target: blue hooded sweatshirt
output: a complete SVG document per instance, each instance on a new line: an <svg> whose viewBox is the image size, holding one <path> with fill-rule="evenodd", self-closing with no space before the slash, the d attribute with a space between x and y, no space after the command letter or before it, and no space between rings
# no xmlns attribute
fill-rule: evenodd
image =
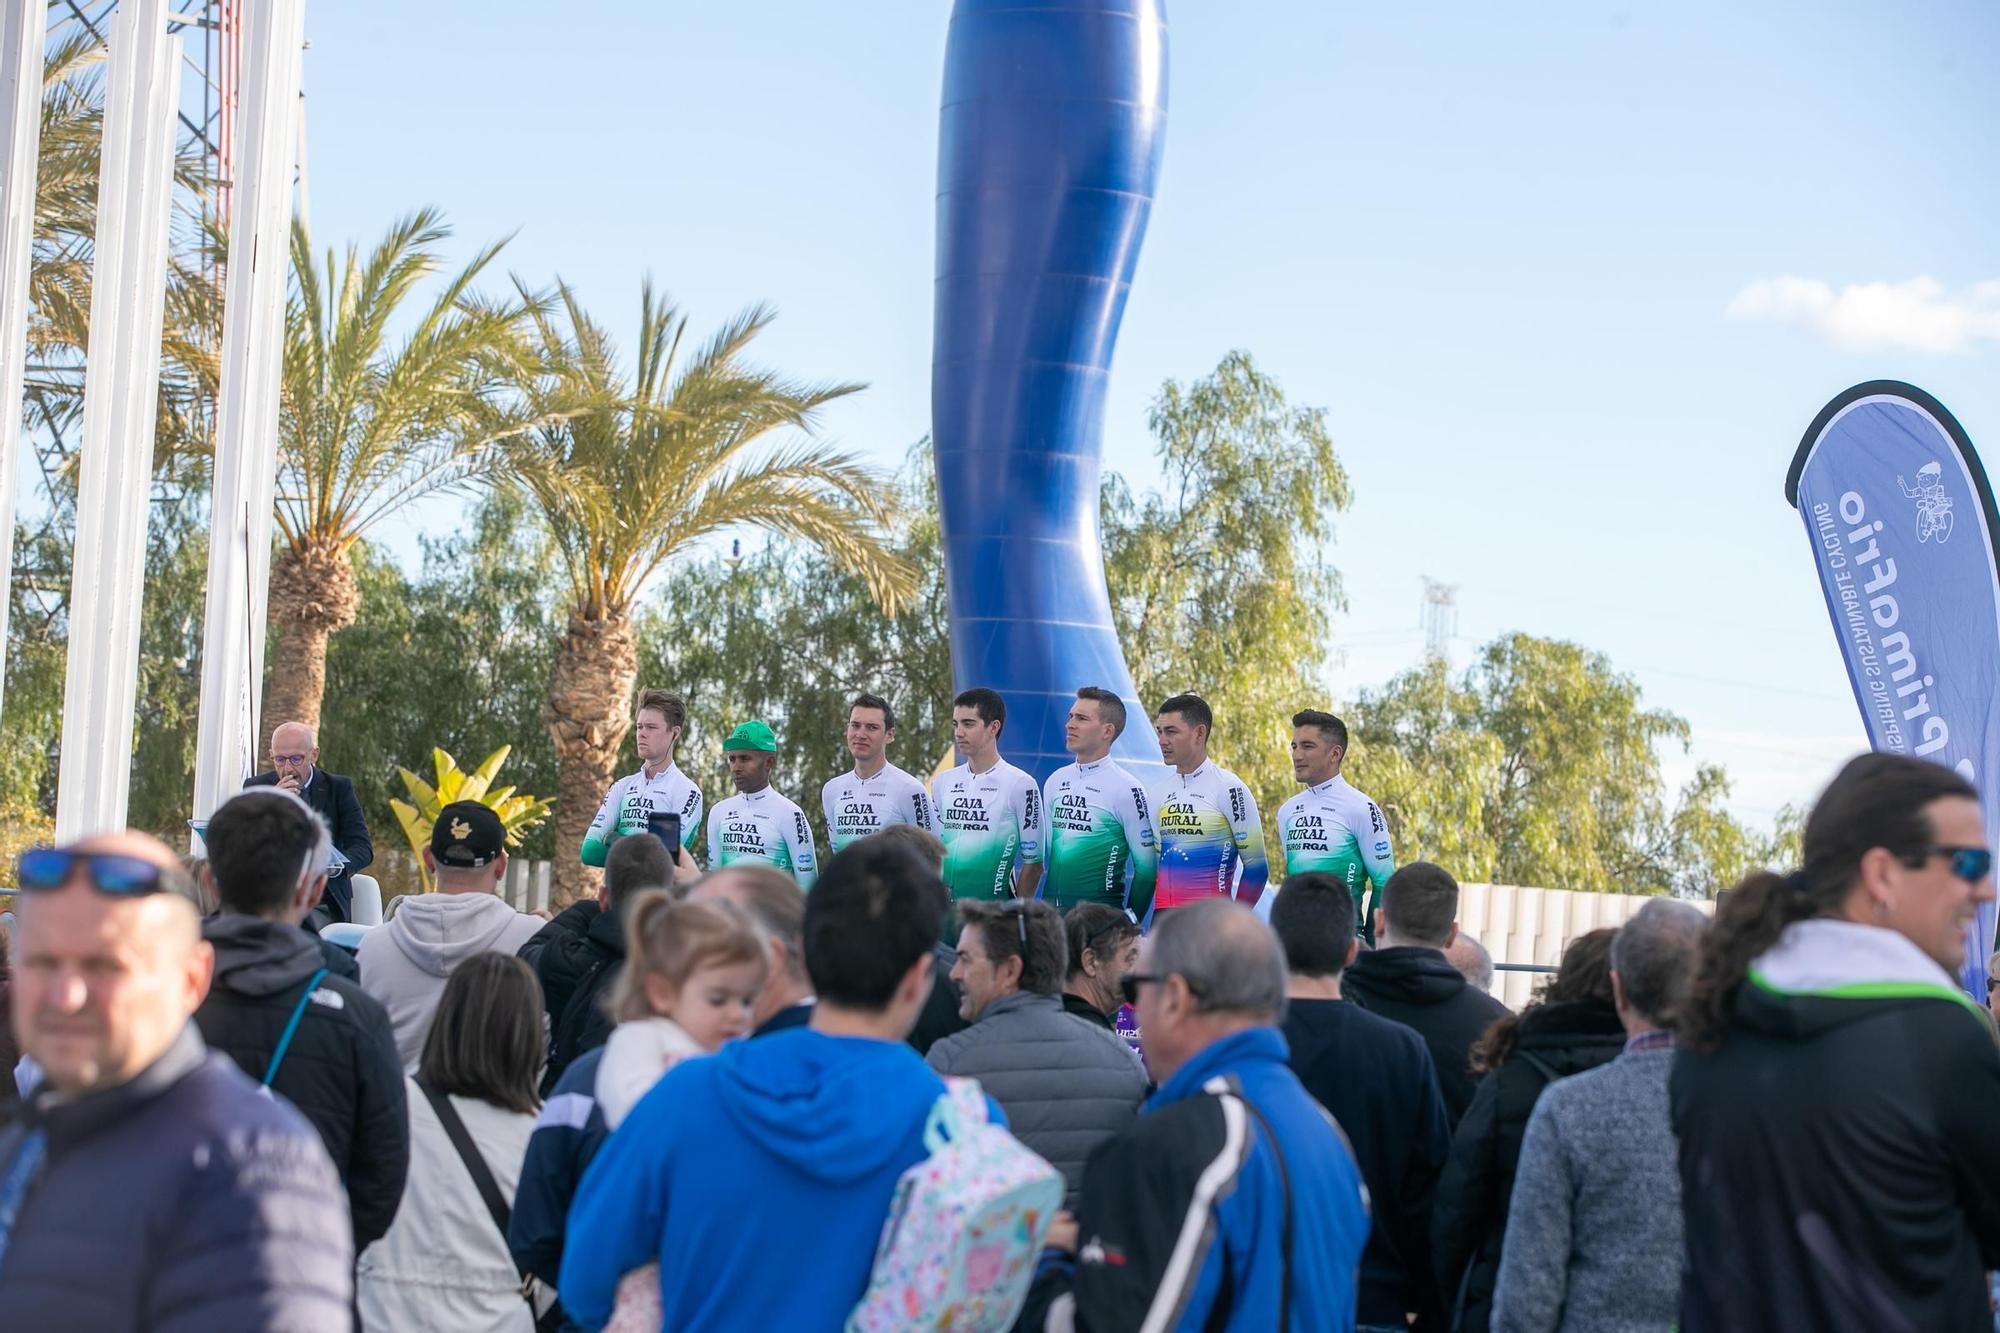
<svg viewBox="0 0 2000 1333"><path fill-rule="evenodd" d="M901 1173L928 1155L922 1140L924 1124L945 1085L907 1045L796 1029L730 1045L714 1056L685 1061L660 1080L607 1141L586 1173L571 1209L559 1285L563 1305L583 1328L598 1328L609 1318L622 1274L658 1260L665 1328L693 1332L839 1331L866 1288L883 1224ZM1005 1122L989 1098L989 1117Z"/></svg>

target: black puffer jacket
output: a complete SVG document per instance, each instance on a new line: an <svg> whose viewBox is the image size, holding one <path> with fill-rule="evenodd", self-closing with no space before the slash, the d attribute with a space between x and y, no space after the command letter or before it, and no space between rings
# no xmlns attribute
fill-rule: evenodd
<svg viewBox="0 0 2000 1333"><path fill-rule="evenodd" d="M548 1098L566 1068L582 1055L605 1044L613 1025L603 1003L622 968L625 956L623 912L603 910L595 901L586 900L568 907L520 948L518 956L537 970L550 1027L550 1055L540 1092Z"/></svg>
<svg viewBox="0 0 2000 1333"><path fill-rule="evenodd" d="M1613 1007L1593 1002L1548 1003L1523 1012L1512 1053L1483 1079L1457 1132L1435 1196L1432 1219L1433 1260L1447 1306L1457 1311L1453 1327L1463 1333L1487 1333L1506 1222L1526 1127L1540 1095L1550 1082L1606 1064L1620 1055L1627 1037Z"/></svg>
<svg viewBox="0 0 2000 1333"><path fill-rule="evenodd" d="M409 1130L402 1069L387 1011L356 984L328 972L308 999L271 1087L298 1109L319 1133L348 1193L356 1253L386 1233L402 1196L409 1158ZM194 1019L209 1046L230 1056L249 1078L261 1081L310 977L325 964L318 940L295 926L227 913L204 921L204 932L216 954L214 981Z"/></svg>
<svg viewBox="0 0 2000 1333"><path fill-rule="evenodd" d="M190 1026L158 1060L126 1084L66 1102L44 1094L30 1098L23 1120L0 1132L0 1172L14 1165L29 1133L46 1133L44 1163L18 1214L0 1270L0 1326L10 1330L117 1330L121 1333L215 1333L219 1330L284 1330L288 1333L350 1333L354 1256L347 1237L325 1221L343 1206L338 1182L318 1139L296 1111L278 1099L261 1096L229 1060L205 1051L199 1034Z"/></svg>
<svg viewBox="0 0 2000 1333"><path fill-rule="evenodd" d="M1437 948L1399 946L1363 951L1342 978L1343 997L1365 1009L1416 1030L1430 1050L1449 1122L1455 1127L1471 1103L1478 1079L1469 1069L1469 1050L1491 1023L1509 1012L1497 999L1470 985Z"/></svg>

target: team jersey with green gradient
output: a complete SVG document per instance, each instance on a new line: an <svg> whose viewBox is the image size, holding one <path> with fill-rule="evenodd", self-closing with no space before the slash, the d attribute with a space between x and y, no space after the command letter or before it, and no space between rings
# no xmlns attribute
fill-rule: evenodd
<svg viewBox="0 0 2000 1333"><path fill-rule="evenodd" d="M1142 919L1152 902L1157 856L1147 796L1142 785L1108 756L1093 763L1071 763L1050 776L1044 790L1044 808L1048 825L1044 875L1037 894L1065 912L1080 902L1097 902L1127 911ZM1127 867L1131 868L1131 883L1127 885Z"/></svg>
<svg viewBox="0 0 2000 1333"><path fill-rule="evenodd" d="M822 808L832 850L837 853L850 844L894 824L909 824L927 830L934 830L929 793L922 782L892 764L886 764L872 777L862 778L854 771L835 777L823 785Z"/></svg>
<svg viewBox="0 0 2000 1333"><path fill-rule="evenodd" d="M954 898L994 899L1011 897L1018 867L1043 860L1043 831L1040 792L1031 776L1003 760L976 776L965 763L940 776L933 785L933 800L940 836L946 847L943 877Z"/></svg>
<svg viewBox="0 0 2000 1333"><path fill-rule="evenodd" d="M1254 908L1269 877L1258 808L1246 785L1233 774L1206 760L1190 774L1171 772L1156 804L1154 823L1159 852L1159 865L1152 914L1214 897L1231 897Z"/></svg>
<svg viewBox="0 0 2000 1333"><path fill-rule="evenodd" d="M671 762L660 772L648 779L643 769L616 782L608 791L582 842L581 860L584 865L604 866L607 849L619 836L648 831L648 818L654 814L679 813L681 821L683 845L691 851L697 844L703 809L703 798L698 788Z"/></svg>
<svg viewBox="0 0 2000 1333"><path fill-rule="evenodd" d="M1278 826L1287 876L1310 871L1327 872L1343 880L1352 895L1362 936L1369 945L1373 944L1372 906L1363 903L1366 886L1373 884L1376 898L1395 868L1385 821L1377 804L1339 776L1300 792L1279 807Z"/></svg>
<svg viewBox="0 0 2000 1333"><path fill-rule="evenodd" d="M709 816L709 864L711 869L742 863L765 864L791 875L803 890L810 890L817 876L816 853L805 814L798 805L768 786L759 792L737 794L719 802Z"/></svg>

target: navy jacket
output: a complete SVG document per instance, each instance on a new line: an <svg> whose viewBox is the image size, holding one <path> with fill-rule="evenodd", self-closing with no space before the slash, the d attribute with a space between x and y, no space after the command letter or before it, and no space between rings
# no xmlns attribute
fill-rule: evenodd
<svg viewBox="0 0 2000 1333"><path fill-rule="evenodd" d="M551 1290L557 1290L570 1206L580 1180L610 1133L593 1091L603 1052L601 1047L579 1057L566 1070L543 1107L528 1144L511 1213L508 1244L520 1272L539 1278ZM564 1315L557 1327L566 1330L580 1327Z"/></svg>
<svg viewBox="0 0 2000 1333"><path fill-rule="evenodd" d="M119 1330L123 1333L213 1333L217 1330L281 1330L285 1333L351 1333L352 1252L344 1193L317 1133L290 1105L260 1092L224 1055L208 1053L192 1023L164 1054L129 1083L64 1104L52 1101L46 1088L30 1098L23 1118L0 1133L0 1174L12 1166L28 1132L45 1130L48 1154L17 1219L0 1271L0 1325L21 1330Z"/></svg>
<svg viewBox="0 0 2000 1333"><path fill-rule="evenodd" d="M1049 1258L1037 1276L1020 1327L1094 1333L1150 1327L1179 1330L1284 1330L1279 1308L1289 1303L1288 1333L1341 1333L1355 1328L1356 1272L1370 1226L1360 1171L1341 1133L1288 1069L1286 1040L1275 1028L1260 1026L1225 1037L1197 1055L1154 1093L1136 1123L1096 1151L1086 1170L1078 1219L1080 1248L1075 1260ZM1293 1224L1288 1302L1283 1243L1288 1191ZM1277 1136L1284 1167L1265 1131Z"/></svg>
<svg viewBox="0 0 2000 1333"><path fill-rule="evenodd" d="M372 841L351 779L316 768L301 798L327 822L334 846L348 861L339 874L330 876L322 905L339 921L352 921L352 875L371 865L373 857ZM278 777L273 770L257 774L246 781L245 787L276 786Z"/></svg>
<svg viewBox="0 0 2000 1333"><path fill-rule="evenodd" d="M1341 1000L1291 999L1283 1028L1290 1051L1290 1064L1305 1088L1331 1113L1349 1139L1370 1194L1374 1223L1362 1258L1358 1319L1363 1324L1403 1327L1406 1312L1419 1313L1418 1330L1443 1330L1445 1313L1432 1275L1430 1229L1433 1194L1451 1146L1451 1133L1429 1048L1415 1031Z"/></svg>

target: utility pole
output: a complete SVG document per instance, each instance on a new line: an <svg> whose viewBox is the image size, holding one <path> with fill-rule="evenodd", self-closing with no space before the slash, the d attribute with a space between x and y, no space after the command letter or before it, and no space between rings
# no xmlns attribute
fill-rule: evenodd
<svg viewBox="0 0 2000 1333"><path fill-rule="evenodd" d="M1457 585L1447 585L1423 575L1423 593L1421 617L1425 638L1426 658L1448 661L1450 641L1457 633Z"/></svg>

